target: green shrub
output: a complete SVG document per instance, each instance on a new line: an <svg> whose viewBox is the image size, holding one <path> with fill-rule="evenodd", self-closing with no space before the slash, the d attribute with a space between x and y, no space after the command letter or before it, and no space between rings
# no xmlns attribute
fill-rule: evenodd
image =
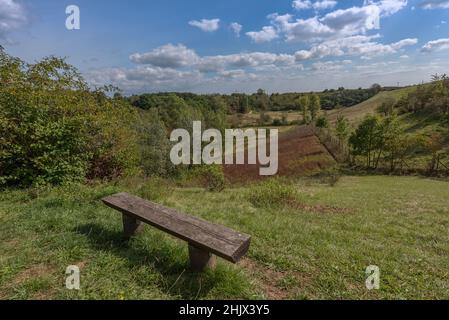
<svg viewBox="0 0 449 320"><path fill-rule="evenodd" d="M199 187L204 188L209 191L219 192L225 189L226 184L222 166L218 165L203 165L199 166L194 166L190 168L186 167L179 167L178 172L178 177L177 181L180 186L187 187Z"/></svg>
<svg viewBox="0 0 449 320"><path fill-rule="evenodd" d="M329 128L329 122L326 116L320 116L316 121L315 125L317 126L315 127L322 128Z"/></svg>
<svg viewBox="0 0 449 320"><path fill-rule="evenodd" d="M338 167L331 167L333 168L326 169L319 172L315 177L319 179L320 183L327 184L332 187L336 186L336 185L340 180L342 176L342 175Z"/></svg>
<svg viewBox="0 0 449 320"><path fill-rule="evenodd" d="M222 166L218 165L208 165L202 167L202 177L204 182L204 186L208 191L219 192L225 189L225 179Z"/></svg>
<svg viewBox="0 0 449 320"><path fill-rule="evenodd" d="M155 202L163 200L170 196L173 192L173 188L171 184L166 180L159 177L153 177L141 186L137 192L139 196L150 201L155 201Z"/></svg>
<svg viewBox="0 0 449 320"><path fill-rule="evenodd" d="M147 112L143 112L138 123L139 138L139 146L141 157L140 164L142 168L144 175L149 176L165 176L169 175L174 171L174 167L169 158L171 144L167 136L167 133L164 124L160 118L158 111L154 109Z"/></svg>
<svg viewBox="0 0 449 320"><path fill-rule="evenodd" d="M261 208L278 208L283 207L290 204L298 199L298 194L295 188L291 185L286 184L279 179L273 178L275 179L269 179L259 183L251 187L247 195L248 201L256 207Z"/></svg>
<svg viewBox="0 0 449 320"><path fill-rule="evenodd" d="M25 187L33 185L60 184L87 179L110 179L124 174L136 168L138 161L138 155L136 132L132 126L137 117L137 112L122 100L108 98L104 92L99 90L91 91L76 69L61 59L50 57L34 64L27 64L19 59L10 56L0 49L0 127L0 187L11 185Z"/></svg>

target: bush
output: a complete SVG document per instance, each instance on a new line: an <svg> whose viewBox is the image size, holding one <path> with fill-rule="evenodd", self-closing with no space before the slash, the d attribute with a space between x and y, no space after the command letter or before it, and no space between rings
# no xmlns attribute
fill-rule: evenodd
<svg viewBox="0 0 449 320"><path fill-rule="evenodd" d="M133 109L121 100L108 98L102 90L89 91L88 87L76 69L61 59L50 57L34 64L27 64L19 59L10 56L0 50L0 127L0 187L12 185L26 187L31 185L60 184L92 178L107 179L122 175L135 168L138 160L136 132L131 128L137 115Z"/></svg>
<svg viewBox="0 0 449 320"><path fill-rule="evenodd" d="M179 176L178 178L178 182L180 186L189 187L200 187L204 188L209 191L217 192L224 191L226 184L222 166L220 165L202 165L200 166L194 166L188 169L184 166L184 170L180 169L178 171Z"/></svg>
<svg viewBox="0 0 449 320"><path fill-rule="evenodd" d="M169 158L171 144L167 136L167 133L164 124L161 120L157 111L158 110L151 110L147 113L143 112L139 122L138 130L140 139L139 143L139 147L141 158L140 164L142 168L144 175L149 176L166 176L174 171L174 167Z"/></svg>
<svg viewBox="0 0 449 320"><path fill-rule="evenodd" d="M225 179L223 171L222 166L218 165L205 165L199 168L199 172L197 171L200 175L202 182L203 187L209 191L216 192L220 192L224 190L225 186Z"/></svg>
<svg viewBox="0 0 449 320"><path fill-rule="evenodd" d="M322 128L329 128L329 122L326 116L320 116L316 121L315 125L317 126L315 127Z"/></svg>
<svg viewBox="0 0 449 320"><path fill-rule="evenodd" d="M248 201L258 208L276 208L283 207L287 205L291 204L297 200L298 196L297 192L293 186L286 184L279 179L268 179L251 187L247 196Z"/></svg>
<svg viewBox="0 0 449 320"><path fill-rule="evenodd" d="M139 188L138 193L139 196L150 201L154 201L155 202L163 200L170 196L173 192L173 188L171 184L166 180L158 177L155 177L148 180L144 185Z"/></svg>
<svg viewBox="0 0 449 320"><path fill-rule="evenodd" d="M336 185L340 180L342 176L342 175L338 167L333 167L328 169L320 171L315 177L318 178L321 183L326 184L327 184L332 187L336 186Z"/></svg>

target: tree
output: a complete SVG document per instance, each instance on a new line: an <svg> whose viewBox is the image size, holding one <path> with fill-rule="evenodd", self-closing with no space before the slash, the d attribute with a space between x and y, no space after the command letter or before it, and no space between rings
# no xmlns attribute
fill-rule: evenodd
<svg viewBox="0 0 449 320"><path fill-rule="evenodd" d="M300 110L302 111L303 121L305 124L309 124L310 122L309 110L310 106L310 100L308 95L304 95L300 97L298 101L298 105L300 106Z"/></svg>
<svg viewBox="0 0 449 320"><path fill-rule="evenodd" d="M404 130L403 130L397 117L393 115L394 116L389 116L383 119L379 126L379 132L381 141L381 152L379 152L376 167L382 152L386 160L389 162L391 171L394 171L396 167L398 158L400 158L400 154L405 152L402 147L402 145L405 141L404 137L405 135Z"/></svg>
<svg viewBox="0 0 449 320"><path fill-rule="evenodd" d="M16 186L27 187L33 185L58 184L95 178L105 179L117 177L130 171L137 169L138 159L137 133L135 129L135 125L138 115L135 109L121 99L110 99L102 89L91 91L77 70L63 59L52 57L45 58L33 64L29 64L0 51L0 118L0 186Z"/></svg>
<svg viewBox="0 0 449 320"><path fill-rule="evenodd" d="M381 106L379 106L377 111L383 115L387 117L393 115L394 111L395 103L394 99L389 99L381 104Z"/></svg>
<svg viewBox="0 0 449 320"><path fill-rule="evenodd" d="M382 88L380 84L375 83L375 85L374 83L371 87L371 90L375 92L376 94L381 91Z"/></svg>
<svg viewBox="0 0 449 320"><path fill-rule="evenodd" d="M320 97L316 94L315 93L311 95L310 100L310 113L312 121L314 121L317 117L317 116L321 109L321 104Z"/></svg>
<svg viewBox="0 0 449 320"><path fill-rule="evenodd" d="M316 127L321 128L329 128L329 122L326 116L323 115L323 116L318 117L315 123Z"/></svg>
<svg viewBox="0 0 449 320"><path fill-rule="evenodd" d="M349 122L344 116L340 115L339 115L336 122L335 129L336 136L337 136L341 144L347 143L346 142L350 134L350 127Z"/></svg>
<svg viewBox="0 0 449 320"><path fill-rule="evenodd" d="M376 159L376 153L379 149L381 144L381 136L379 130L380 128L379 123L379 119L377 116L369 115L362 122L356 130L351 136L349 140L350 144L352 148L352 154L355 156L364 156L366 159L366 164L369 169Z"/></svg>
<svg viewBox="0 0 449 320"><path fill-rule="evenodd" d="M425 139L424 144L425 147L432 155L431 161L429 163L428 168L430 172L434 172L437 168L439 163L440 155L441 152L443 148L443 138L441 134L437 133L434 133Z"/></svg>

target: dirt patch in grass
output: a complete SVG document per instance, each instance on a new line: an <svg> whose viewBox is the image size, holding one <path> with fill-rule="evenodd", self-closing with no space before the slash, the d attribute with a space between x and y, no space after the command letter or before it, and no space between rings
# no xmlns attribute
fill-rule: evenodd
<svg viewBox="0 0 449 320"><path fill-rule="evenodd" d="M280 300L293 299L295 291L288 287L287 283L294 279L294 283L305 286L311 281L309 279L299 272L287 271L277 271L262 265L255 261L245 257L240 263L241 267L255 280L257 285L262 291L265 297L270 300Z"/></svg>
<svg viewBox="0 0 449 320"><path fill-rule="evenodd" d="M354 212L354 210L350 208L343 208L334 206L322 205L309 205L301 203L295 200L288 202L289 206L295 209L297 209L309 212L324 214L349 214Z"/></svg>
<svg viewBox="0 0 449 320"><path fill-rule="evenodd" d="M13 285L19 285L23 283L28 280L42 276L46 275L51 274L55 271L54 267L49 266L44 264L39 264L34 266L33 266L21 272L17 275L14 278L11 283Z"/></svg>

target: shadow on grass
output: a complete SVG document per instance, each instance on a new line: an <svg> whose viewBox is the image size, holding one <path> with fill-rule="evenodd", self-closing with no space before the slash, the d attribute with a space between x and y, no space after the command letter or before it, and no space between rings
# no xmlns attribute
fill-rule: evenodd
<svg viewBox="0 0 449 320"><path fill-rule="evenodd" d="M209 270L203 273L193 273L188 270L189 265L187 256L181 252L181 249L173 251L173 247L168 244L167 241L158 241L152 242L151 248L140 248L132 242L129 242L124 239L122 232L108 230L97 224L87 224L76 227L74 231L84 236L86 236L95 250L111 252L121 258L127 259L130 269L141 266L150 266L162 275L163 279L158 285L164 293L174 298L187 299L198 299L205 298L212 289L219 285L223 285L223 287L229 287L231 279L229 279L230 271L219 265L216 270L212 271ZM140 283L143 287L146 283Z"/></svg>

